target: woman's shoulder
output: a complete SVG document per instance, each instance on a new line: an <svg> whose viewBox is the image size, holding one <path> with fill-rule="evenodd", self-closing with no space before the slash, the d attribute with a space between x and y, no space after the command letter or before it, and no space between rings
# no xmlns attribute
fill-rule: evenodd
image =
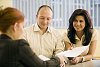
<svg viewBox="0 0 100 67"><path fill-rule="evenodd" d="M98 34L97 29L93 29L92 37L91 41L97 40Z"/></svg>
<svg viewBox="0 0 100 67"><path fill-rule="evenodd" d="M98 32L97 33L97 29L93 29L93 34L91 35L96 36Z"/></svg>
<svg viewBox="0 0 100 67"><path fill-rule="evenodd" d="M29 44L26 40L22 39L18 39L20 40L15 40L14 42L19 45L22 46L26 45L29 46Z"/></svg>
<svg viewBox="0 0 100 67"><path fill-rule="evenodd" d="M97 29L93 29L93 33L97 33Z"/></svg>

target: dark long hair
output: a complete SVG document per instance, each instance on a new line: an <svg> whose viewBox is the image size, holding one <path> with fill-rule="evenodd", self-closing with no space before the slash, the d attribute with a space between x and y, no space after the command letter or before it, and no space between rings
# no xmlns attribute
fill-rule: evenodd
<svg viewBox="0 0 100 67"><path fill-rule="evenodd" d="M85 26L84 30L85 38L82 43L82 45L86 46L87 45L89 44L92 36L92 32L93 28L92 22L88 12L86 10L82 9L76 9L72 14L69 20L69 24L68 33L67 35L69 39L71 42L71 43L76 44L75 35L76 31L73 26L73 21L75 20L76 16L83 16L85 21Z"/></svg>

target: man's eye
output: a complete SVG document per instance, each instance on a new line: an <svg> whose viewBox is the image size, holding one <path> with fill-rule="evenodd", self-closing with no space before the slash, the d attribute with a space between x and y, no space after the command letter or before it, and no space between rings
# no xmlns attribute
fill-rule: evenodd
<svg viewBox="0 0 100 67"><path fill-rule="evenodd" d="M81 19L80 22L83 22Z"/></svg>
<svg viewBox="0 0 100 67"><path fill-rule="evenodd" d="M47 18L47 20L50 20L50 18Z"/></svg>

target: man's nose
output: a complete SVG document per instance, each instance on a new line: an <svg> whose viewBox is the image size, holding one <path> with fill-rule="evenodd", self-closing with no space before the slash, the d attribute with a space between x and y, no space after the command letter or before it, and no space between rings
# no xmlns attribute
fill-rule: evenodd
<svg viewBox="0 0 100 67"><path fill-rule="evenodd" d="M47 23L47 19L46 20L45 18L44 23Z"/></svg>

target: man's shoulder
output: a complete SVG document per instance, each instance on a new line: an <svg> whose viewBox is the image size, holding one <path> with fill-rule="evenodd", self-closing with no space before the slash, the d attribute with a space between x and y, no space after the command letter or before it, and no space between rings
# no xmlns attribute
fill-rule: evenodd
<svg viewBox="0 0 100 67"><path fill-rule="evenodd" d="M52 32L57 32L58 30L57 29L53 27L49 27Z"/></svg>
<svg viewBox="0 0 100 67"><path fill-rule="evenodd" d="M34 24L32 24L32 25L24 28L24 33L28 33L33 31L34 27Z"/></svg>
<svg viewBox="0 0 100 67"><path fill-rule="evenodd" d="M61 35L59 30L55 28L51 27L50 28L50 29L53 35L58 36L60 36Z"/></svg>
<svg viewBox="0 0 100 67"><path fill-rule="evenodd" d="M33 29L34 25L35 24L33 24L29 26L24 28L24 30L28 30Z"/></svg>

